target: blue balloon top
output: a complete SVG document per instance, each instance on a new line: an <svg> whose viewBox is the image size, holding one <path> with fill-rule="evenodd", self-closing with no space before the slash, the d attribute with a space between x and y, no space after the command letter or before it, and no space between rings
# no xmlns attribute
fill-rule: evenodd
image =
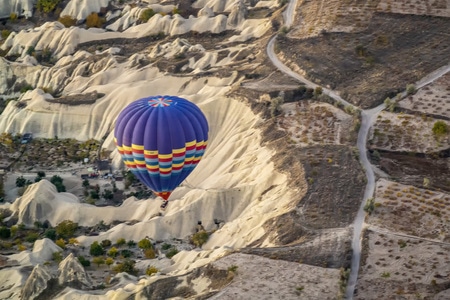
<svg viewBox="0 0 450 300"><path fill-rule="evenodd" d="M126 166L144 183L151 189L164 198L168 198L171 192L189 175L199 162L204 153L207 143L209 127L205 116L195 104L185 99L174 96L152 96L135 101L130 104L119 114L114 131L114 140Z"/></svg>

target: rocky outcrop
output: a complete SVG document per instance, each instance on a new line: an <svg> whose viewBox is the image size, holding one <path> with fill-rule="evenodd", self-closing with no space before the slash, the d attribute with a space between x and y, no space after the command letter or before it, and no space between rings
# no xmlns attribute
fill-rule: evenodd
<svg viewBox="0 0 450 300"><path fill-rule="evenodd" d="M24 16L27 18L32 16L33 12L33 7L36 0L2 0L0 3L0 18L9 18L10 14L14 13L18 15L19 16Z"/></svg>
<svg viewBox="0 0 450 300"><path fill-rule="evenodd" d="M73 288L80 289L88 289L92 288L92 283L89 277L84 268L80 263L76 257L71 253L59 264L58 273L58 284L60 285L69 286Z"/></svg>
<svg viewBox="0 0 450 300"><path fill-rule="evenodd" d="M83 290L92 288L92 284L91 281L83 267L71 252L59 265L58 274L52 274L50 270L45 266L40 264L36 265L31 273L22 289L21 295L23 300L42 299L50 299L65 288L70 287Z"/></svg>
<svg viewBox="0 0 450 300"><path fill-rule="evenodd" d="M41 295L44 291L48 289L52 276L49 269L46 266L38 264L35 267L28 278L23 288L21 293L22 299L27 300L35 299Z"/></svg>
<svg viewBox="0 0 450 300"><path fill-rule="evenodd" d="M247 10L242 0L241 0L234 6L233 7L230 14L228 18L227 25L231 27L236 27L240 25L244 21L247 14Z"/></svg>

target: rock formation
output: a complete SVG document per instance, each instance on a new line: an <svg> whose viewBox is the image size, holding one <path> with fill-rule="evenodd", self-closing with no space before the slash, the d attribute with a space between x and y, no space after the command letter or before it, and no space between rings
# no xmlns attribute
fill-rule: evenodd
<svg viewBox="0 0 450 300"><path fill-rule="evenodd" d="M76 257L71 253L59 264L58 273L58 284L62 286L69 286L78 289L88 289L92 288L92 283L89 277L84 268L80 263Z"/></svg>
<svg viewBox="0 0 450 300"><path fill-rule="evenodd" d="M21 294L23 300L31 300L37 298L45 290L49 287L49 283L52 278L50 271L46 266L38 264L34 268L23 287Z"/></svg>

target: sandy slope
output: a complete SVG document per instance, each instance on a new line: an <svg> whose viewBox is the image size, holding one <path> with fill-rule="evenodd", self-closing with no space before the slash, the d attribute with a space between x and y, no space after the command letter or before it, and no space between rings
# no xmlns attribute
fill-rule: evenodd
<svg viewBox="0 0 450 300"><path fill-rule="evenodd" d="M173 193L172 201L164 217L149 219L159 211L159 202L154 200L138 201L132 198L127 200L121 207L95 207L80 203L74 195L67 193L57 193L52 185L46 180L31 186L24 195L13 204L11 209L19 212L19 221L30 225L36 220L48 220L54 225L68 218L84 226L93 226L101 220L107 223L117 220L137 220L144 221L132 226L120 225L100 237L80 238L80 242L88 244L95 239L116 239L124 236L138 240L148 235L156 239L175 237L183 238L192 233L197 221L201 220L207 229L215 228L214 219L224 220L228 223L214 234L206 246L207 248L224 245L241 247L260 237L265 231L260 227L267 219L285 212L289 204L289 195L286 191L286 176L276 173L270 160L272 152L260 147L260 135L258 130L254 128L260 120L248 107L238 101L218 96L233 79L202 78L189 83L183 92L201 107L210 123L210 140L205 157L184 184ZM139 85L137 81L132 88L111 96L117 98L128 92L127 98L143 96L149 86L157 87L163 78L159 77L153 82L146 81ZM120 107L104 101L105 107L102 122L110 126ZM176 90L185 81L165 76L165 83L174 82L168 90ZM273 185L275 187L262 196L263 192ZM39 124L45 124L45 119L41 118ZM40 116L35 113L34 117Z"/></svg>

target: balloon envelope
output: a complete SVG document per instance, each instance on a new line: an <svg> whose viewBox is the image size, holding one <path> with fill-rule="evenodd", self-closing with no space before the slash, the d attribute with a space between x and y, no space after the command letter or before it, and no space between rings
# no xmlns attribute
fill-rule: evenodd
<svg viewBox="0 0 450 300"><path fill-rule="evenodd" d="M153 96L146 98L140 99L130 104L119 114L114 131L114 140L125 164L131 171L138 178L158 195L167 200L171 193L192 171L198 164L204 153L207 143L209 127L205 116L195 104L185 99L174 96Z"/></svg>

